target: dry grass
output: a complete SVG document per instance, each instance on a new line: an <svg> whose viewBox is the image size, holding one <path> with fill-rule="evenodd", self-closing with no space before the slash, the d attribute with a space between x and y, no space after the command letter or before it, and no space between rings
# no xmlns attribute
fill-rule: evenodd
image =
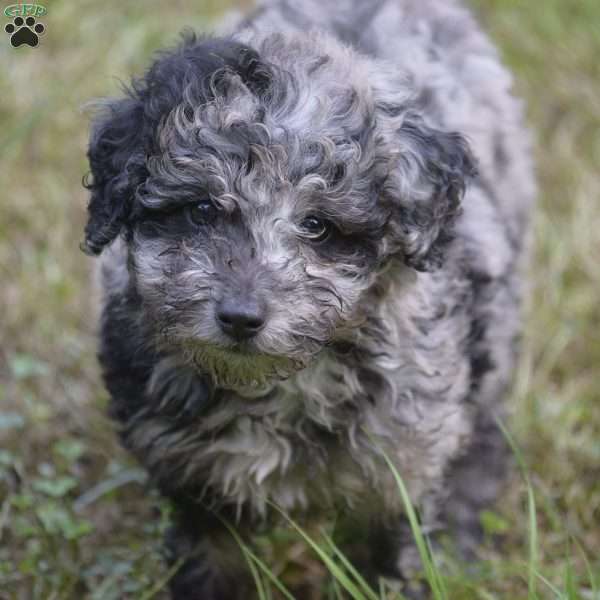
<svg viewBox="0 0 600 600"><path fill-rule="evenodd" d="M85 170L87 118L79 109L89 98L118 92L117 76L125 79L145 65L153 49L175 40L174 33L186 25L204 29L220 3L183 1L137 3L53 0L44 20L48 28L41 47L12 49L3 38L0 52L0 241L0 597L24 599L71 598L109 599L139 598L159 586L165 573L158 551L160 534L166 523L166 508L143 487L143 475L118 447L111 427L102 416L105 400L94 359L95 344L88 260L78 250L87 198L79 182ZM597 0L472 0L517 75L519 92L528 99L531 121L539 139L537 149L541 190L537 219L533 301L527 324L524 359L518 378L511 427L523 451L538 501L539 571L561 590L573 590L560 598L593 598L581 545L600 583L600 274L596 263L600 254L600 5ZM467 576L457 567L450 582L452 599L527 598L527 487L516 477L501 504L484 518L490 532L502 532L506 541L502 550L487 549L487 561ZM294 535L282 530L275 540L262 540L260 546L276 571L292 582L300 577L318 580L322 571ZM296 539L284 559L276 558L271 547ZM557 597L540 579L538 598Z"/></svg>

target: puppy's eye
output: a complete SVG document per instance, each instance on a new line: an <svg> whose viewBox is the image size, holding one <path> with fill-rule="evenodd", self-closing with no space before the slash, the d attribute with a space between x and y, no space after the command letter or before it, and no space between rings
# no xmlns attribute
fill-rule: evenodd
<svg viewBox="0 0 600 600"><path fill-rule="evenodd" d="M303 219L303 220L299 225L299 229L302 236L314 242L324 241L330 235L332 228L331 222L316 216L310 215Z"/></svg>
<svg viewBox="0 0 600 600"><path fill-rule="evenodd" d="M218 213L218 209L210 199L206 198L186 207L190 220L194 223L200 225L210 223L215 219Z"/></svg>

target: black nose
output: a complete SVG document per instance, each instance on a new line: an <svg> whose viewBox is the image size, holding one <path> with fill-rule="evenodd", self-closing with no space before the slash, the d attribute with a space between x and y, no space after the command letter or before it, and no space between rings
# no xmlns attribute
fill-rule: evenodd
<svg viewBox="0 0 600 600"><path fill-rule="evenodd" d="M222 300L217 307L216 315L220 326L223 331L235 339L240 340L251 338L261 330L265 323L266 311L264 304L252 299L242 299L233 297L229 297Z"/></svg>

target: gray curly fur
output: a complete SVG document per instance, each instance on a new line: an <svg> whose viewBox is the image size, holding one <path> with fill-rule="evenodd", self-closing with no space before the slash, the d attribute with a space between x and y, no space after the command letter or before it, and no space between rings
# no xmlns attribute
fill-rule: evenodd
<svg viewBox="0 0 600 600"><path fill-rule="evenodd" d="M536 188L521 106L510 94L511 78L467 10L449 0L269 0L222 38L186 39L180 47L159 56L144 77L133 82L126 98L107 102L92 131L89 154L93 178L84 250L102 255L104 302L100 356L115 418L121 422L124 442L147 468L162 491L174 500L178 522L168 541L173 556L190 553L172 584L174 598L249 598L240 578L244 567L218 517L234 518L245 535L274 518L269 501L292 513L318 520L335 508L345 521L369 534L347 551L359 561L368 545L375 545L373 575L404 576L411 565L411 546L403 548L402 504L392 474L381 459L384 450L400 471L428 531L450 527L461 550L471 552L478 537L478 512L497 496L504 470L506 450L495 424L515 364L530 210ZM240 292L260 298L267 305L267 325L250 341L239 344L218 328L214 307L221 299ZM303 217L316 214L332 223L333 233L322 243L311 242L300 227ZM199 224L190 219L189 205L209 197L217 209L213 220Z"/></svg>

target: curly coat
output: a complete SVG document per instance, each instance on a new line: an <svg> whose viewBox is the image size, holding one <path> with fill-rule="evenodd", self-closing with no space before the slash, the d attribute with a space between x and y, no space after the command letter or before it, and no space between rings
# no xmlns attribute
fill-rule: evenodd
<svg viewBox="0 0 600 600"><path fill-rule="evenodd" d="M90 254L101 254L104 292L100 360L125 445L139 458L163 493L174 501L176 524L168 540L172 558L187 557L171 584L175 598L212 600L250 597L242 561L220 519L236 519L243 536L275 520L270 502L293 514L319 519L336 509L340 521L366 534L346 550L367 575L403 576L411 561L399 495L381 454L385 452L399 469L428 531L450 527L461 550L471 551L478 538L478 512L497 496L507 453L495 424L516 361L521 295L535 179L520 104L510 95L511 77L467 10L447 0L344 0L340 2L268 0L224 37L186 38L182 45L158 56L146 74L133 82L125 97L105 102L91 133L89 157L93 177L84 247ZM240 342L223 331L214 315L220 302L231 297L251 298L265 309L265 325L252 339ZM324 240L311 238L303 225L309 217L328 226Z"/></svg>

